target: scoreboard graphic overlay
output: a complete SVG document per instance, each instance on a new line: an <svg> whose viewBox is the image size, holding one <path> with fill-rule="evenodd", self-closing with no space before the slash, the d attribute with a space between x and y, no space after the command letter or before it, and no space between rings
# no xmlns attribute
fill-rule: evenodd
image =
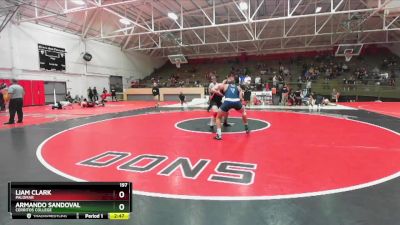
<svg viewBox="0 0 400 225"><path fill-rule="evenodd" d="M71 182L9 182L8 185L9 196L8 194L9 205L8 209L12 219L99 219L122 220L129 219L132 208L132 183L128 182L87 182L83 183Z"/></svg>

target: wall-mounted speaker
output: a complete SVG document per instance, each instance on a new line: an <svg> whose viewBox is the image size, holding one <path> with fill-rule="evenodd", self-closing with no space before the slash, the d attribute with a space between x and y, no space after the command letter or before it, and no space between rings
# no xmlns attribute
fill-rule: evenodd
<svg viewBox="0 0 400 225"><path fill-rule="evenodd" d="M88 62L92 60L92 55L89 53L85 52L83 56L83 59Z"/></svg>

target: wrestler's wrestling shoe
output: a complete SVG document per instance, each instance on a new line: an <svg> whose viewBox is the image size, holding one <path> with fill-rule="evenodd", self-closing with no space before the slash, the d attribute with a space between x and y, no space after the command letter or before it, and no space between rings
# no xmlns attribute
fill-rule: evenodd
<svg viewBox="0 0 400 225"><path fill-rule="evenodd" d="M250 133L250 131L248 125L245 125L245 129L246 133Z"/></svg>
<svg viewBox="0 0 400 225"><path fill-rule="evenodd" d="M218 140L222 140L222 136L221 136L217 134L214 138L214 139Z"/></svg>

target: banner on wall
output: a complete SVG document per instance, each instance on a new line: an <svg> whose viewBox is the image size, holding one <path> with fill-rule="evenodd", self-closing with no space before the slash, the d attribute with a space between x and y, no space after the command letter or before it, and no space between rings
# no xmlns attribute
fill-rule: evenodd
<svg viewBox="0 0 400 225"><path fill-rule="evenodd" d="M65 71L66 69L65 56L66 52L64 48L59 48L51 46L46 45L38 44L39 56L40 69L44 70L48 70Z"/></svg>

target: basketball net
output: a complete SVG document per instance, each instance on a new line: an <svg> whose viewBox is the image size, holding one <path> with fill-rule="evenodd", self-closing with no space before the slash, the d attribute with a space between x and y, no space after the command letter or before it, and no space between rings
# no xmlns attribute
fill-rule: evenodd
<svg viewBox="0 0 400 225"><path fill-rule="evenodd" d="M178 59L176 59L175 62L177 68L180 68L181 64L181 61Z"/></svg>
<svg viewBox="0 0 400 225"><path fill-rule="evenodd" d="M345 58L346 62L349 62L351 59L353 55L352 52L354 51L351 49L346 50L348 49L346 49L344 53Z"/></svg>

